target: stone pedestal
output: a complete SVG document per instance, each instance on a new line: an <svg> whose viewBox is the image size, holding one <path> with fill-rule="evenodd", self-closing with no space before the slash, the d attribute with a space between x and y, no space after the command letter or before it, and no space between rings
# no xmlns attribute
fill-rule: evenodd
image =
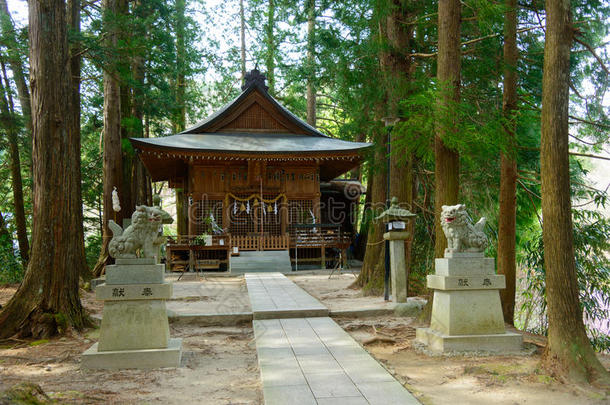
<svg viewBox="0 0 610 405"><path fill-rule="evenodd" d="M94 369L179 367L181 358L181 339L171 339L169 335L169 327L165 301L172 296L172 284L164 281L165 265L155 263L155 258L144 258L142 259L116 259L117 265L106 266L106 283L96 287L96 298L104 301L103 317L100 332L100 341L83 353L82 367Z"/></svg>
<svg viewBox="0 0 610 405"><path fill-rule="evenodd" d="M398 303L407 303L408 283L408 275L406 266L405 255L404 242L409 236L409 232L393 231L385 232L383 236L385 240L389 240L390 254L390 265L391 291L392 301Z"/></svg>
<svg viewBox="0 0 610 405"><path fill-rule="evenodd" d="M434 352L470 351L515 352L520 351L522 344L522 335L514 333L506 332L501 306L499 290L505 288L505 279L503 275L495 275L494 259L484 257L482 253L449 253L435 260L435 275L429 275L427 279L427 287L435 290L430 327L416 329L416 341L425 345Z"/></svg>

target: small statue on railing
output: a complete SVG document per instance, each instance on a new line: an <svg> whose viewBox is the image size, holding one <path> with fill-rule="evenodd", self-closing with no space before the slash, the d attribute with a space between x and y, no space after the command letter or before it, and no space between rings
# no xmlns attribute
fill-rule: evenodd
<svg viewBox="0 0 610 405"><path fill-rule="evenodd" d="M471 252L483 252L489 242L483 230L486 223L486 218L482 217L477 223L473 225L464 204L449 206L442 206L441 219L441 226L447 239L448 245L444 253Z"/></svg>
<svg viewBox="0 0 610 405"><path fill-rule="evenodd" d="M159 254L159 248L165 241L165 237L159 235L159 231L163 220L163 211L156 207L149 207L141 205L136 207L136 211L132 214L131 223L125 230L119 225L110 219L108 225L114 235L109 243L108 249L111 257L118 258L154 257Z"/></svg>

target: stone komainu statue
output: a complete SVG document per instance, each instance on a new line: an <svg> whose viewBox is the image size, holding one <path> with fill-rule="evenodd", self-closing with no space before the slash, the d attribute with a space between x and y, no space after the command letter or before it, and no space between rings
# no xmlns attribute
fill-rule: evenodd
<svg viewBox="0 0 610 405"><path fill-rule="evenodd" d="M131 218L131 224L124 230L117 224L113 220L109 220L109 227L114 235L108 245L109 255L115 258L135 258L139 252L139 257L153 257L157 255L159 251L159 246L166 241L164 237L159 235L159 231L162 224L162 218L163 212L159 209L155 207L137 206Z"/></svg>
<svg viewBox="0 0 610 405"><path fill-rule="evenodd" d="M460 204L452 206L442 206L441 219L441 225L448 242L448 246L445 252L482 252L488 244L488 240L483 230L487 219L483 217L473 226L464 204Z"/></svg>

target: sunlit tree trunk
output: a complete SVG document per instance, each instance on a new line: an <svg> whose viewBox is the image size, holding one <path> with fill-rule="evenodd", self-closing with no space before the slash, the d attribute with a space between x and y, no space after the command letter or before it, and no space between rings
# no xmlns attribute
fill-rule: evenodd
<svg viewBox="0 0 610 405"><path fill-rule="evenodd" d="M610 376L596 356L586 335L579 298L573 240L571 205L569 157L569 127L568 123L569 107L570 56L574 30L571 21L570 0L546 0L546 33L544 54L541 129L541 179L544 255L546 282L546 294L548 321L548 343L545 354L545 361L548 368L555 370L559 369L576 381L598 381L610 386Z"/></svg>
<svg viewBox="0 0 610 405"><path fill-rule="evenodd" d="M29 8L30 72L32 91L33 154L35 187L34 192L32 246L29 264L23 281L18 290L0 314L0 339L15 335L44 337L63 332L69 327L80 329L89 323L79 298L79 275L85 260L84 255L82 225L82 204L76 172L80 173L79 134L73 131L72 78L67 29L66 3L61 0L36 1L30 0Z"/></svg>
<svg viewBox="0 0 610 405"><path fill-rule="evenodd" d="M514 323L514 315L516 280L516 189L517 171L515 135L516 124L513 117L517 107L517 63L518 59L517 36L517 0L506 0L506 9L504 21L504 62L503 101L503 114L506 121L504 127L507 139L506 150L501 156L500 190L498 236L498 274L504 274L506 281L506 288L500 291L504 320L511 325Z"/></svg>
<svg viewBox="0 0 610 405"><path fill-rule="evenodd" d="M441 205L452 205L458 203L459 183L459 154L445 145L445 138L457 135L458 126L452 106L460 101L461 46L460 42L461 0L439 0L438 7L438 44L437 77L441 92L438 102L439 112L439 119L436 124L435 149L435 257L443 257L447 242L440 224Z"/></svg>

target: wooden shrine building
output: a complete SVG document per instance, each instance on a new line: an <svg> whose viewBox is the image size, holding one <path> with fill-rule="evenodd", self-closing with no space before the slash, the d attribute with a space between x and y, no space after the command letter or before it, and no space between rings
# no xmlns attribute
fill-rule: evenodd
<svg viewBox="0 0 610 405"><path fill-rule="evenodd" d="M290 250L293 261L299 257L320 260L313 251L324 258L328 247L344 248L350 241L352 228L351 217L361 190L358 182L333 180L360 164L363 152L370 144L344 141L326 136L294 115L268 94L264 76L255 70L248 74L240 95L208 118L183 132L168 137L131 139L132 144L148 171L153 181L168 181L170 187L183 191L186 202L184 212L177 212L177 221L188 219L186 230L173 241L174 245L203 245L197 259L227 263L229 252L235 253L251 250ZM206 239L198 235L213 235Z"/></svg>

